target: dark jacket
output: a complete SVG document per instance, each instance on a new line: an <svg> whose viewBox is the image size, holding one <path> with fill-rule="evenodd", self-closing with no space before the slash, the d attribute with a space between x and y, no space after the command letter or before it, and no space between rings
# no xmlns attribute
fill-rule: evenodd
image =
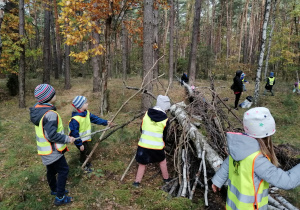
<svg viewBox="0 0 300 210"><path fill-rule="evenodd" d="M242 72L243 71L239 70L236 72L236 76L233 79L233 86L232 90L235 92L243 92L243 83L240 77L241 77Z"/></svg>
<svg viewBox="0 0 300 210"><path fill-rule="evenodd" d="M271 90L273 86L274 84L275 86L275 81L277 80L274 79L273 85L270 85L270 81L269 78L274 78L272 77L268 77L267 80L265 87L267 90Z"/></svg>
<svg viewBox="0 0 300 210"><path fill-rule="evenodd" d="M75 119L71 119L69 123L70 134L69 135L75 138L79 137L79 124ZM102 125L106 126L108 124L107 121L107 120L102 119L97 116L90 113L90 119L91 123L95 124ZM73 112L72 113L72 117L77 116L86 117L87 113L86 109L85 111L80 113L75 111ZM82 147L82 140L80 139L76 139L74 143L77 147L78 149L81 145Z"/></svg>
<svg viewBox="0 0 300 210"><path fill-rule="evenodd" d="M69 143L69 138L67 135L58 133L57 134L58 116L55 112L47 112L50 110L56 111L56 107L51 104L47 103L43 103L43 104L38 103L33 106L34 107L29 108L30 110L30 119L33 124L37 126L39 126L40 121L43 116L46 115L43 119L43 126L44 134L47 140L51 143L53 152L49 155L41 155L43 164L48 165L54 162L60 158L66 150L65 150L61 153L57 151L55 146L54 143L59 143L64 144Z"/></svg>
<svg viewBox="0 0 300 210"><path fill-rule="evenodd" d="M159 122L164 120L168 118L166 114L162 111L157 110L153 108L149 108L151 109L148 109L148 115L152 121ZM163 139L165 142L167 135L167 131L169 127L169 120L168 120L164 129L163 134ZM142 131L142 127L141 126L140 131Z"/></svg>

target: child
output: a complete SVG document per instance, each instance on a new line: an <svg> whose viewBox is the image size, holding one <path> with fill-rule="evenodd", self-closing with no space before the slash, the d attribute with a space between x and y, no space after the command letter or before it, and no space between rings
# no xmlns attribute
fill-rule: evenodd
<svg viewBox="0 0 300 210"><path fill-rule="evenodd" d="M64 204L70 203L72 201L72 197L65 196L68 192L65 188L67 178L69 170L69 167L66 161L64 154L68 149L66 145L68 143L72 143L76 140L72 137L65 135L62 122L60 115L56 111L56 107L52 104L56 101L56 97L55 90L51 85L45 84L40 84L35 88L34 95L38 102L30 109L30 118L32 123L35 124L36 138L37 147L38 153L41 156L43 164L47 166L47 180L51 190L51 195L56 195L55 199L54 204L58 206Z"/></svg>
<svg viewBox="0 0 300 210"><path fill-rule="evenodd" d="M141 126L141 132L142 134L139 141L136 156L136 160L139 164L138 170L136 176L135 181L133 184L134 187L139 187L141 181L143 177L147 164L159 162L164 182L169 182L170 180L167 168L167 164L165 156L164 147L164 141L166 138L167 130L169 125L169 121L165 112L170 109L170 101L169 97L160 95L157 98L157 102L155 107L148 109L143 119Z"/></svg>
<svg viewBox="0 0 300 210"><path fill-rule="evenodd" d="M243 91L247 91L246 88L245 83L249 84L247 83L250 83L246 80L245 79L245 75L246 77L245 73L243 73L241 74L241 78L243 85Z"/></svg>
<svg viewBox="0 0 300 210"><path fill-rule="evenodd" d="M262 210L267 209L268 203L268 195L269 183L277 187L288 190L297 187L300 183L300 163L296 166L288 171L284 171L277 167L279 164L275 154L272 142L271 137L275 132L275 122L271 114L267 108L261 107L257 107L249 110L244 113L243 122L245 133L227 133L227 138L230 156L226 158L221 167L216 173L212 179L212 187L214 192L220 189L228 178L228 189L226 206L226 210L237 209L247 210L252 209L258 209Z"/></svg>
<svg viewBox="0 0 300 210"><path fill-rule="evenodd" d="M270 72L270 75L267 79L266 85L265 86L265 90L263 95L266 95L266 92L269 91L270 91L272 96L274 96L274 94L272 90L273 86L275 85L275 81L274 72Z"/></svg>
<svg viewBox="0 0 300 210"><path fill-rule="evenodd" d="M82 96L76 96L72 102L72 106L76 109L72 112L72 117L69 123L69 128L70 132L69 135L75 138L80 137L78 136L86 135L80 139L75 140L74 145L75 143L76 147L80 150L80 163L84 163L86 159L90 152L90 147L89 149L88 141L91 141L91 136L85 134L90 134L91 132L91 123L97 124L100 125L114 125L114 124L106 120L104 120L95 115L91 114L88 109L88 105L86 97ZM92 172L92 169L90 169L91 165L90 161L86 166L85 170L88 172Z"/></svg>

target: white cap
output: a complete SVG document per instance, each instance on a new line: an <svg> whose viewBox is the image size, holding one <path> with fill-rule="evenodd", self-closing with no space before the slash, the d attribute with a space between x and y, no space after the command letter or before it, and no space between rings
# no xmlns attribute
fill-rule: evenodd
<svg viewBox="0 0 300 210"><path fill-rule="evenodd" d="M262 107L257 107L249 110L244 113L243 124L245 133L250 136L256 138L262 138L273 135L276 131L276 126L275 121L270 112L268 108Z"/></svg>

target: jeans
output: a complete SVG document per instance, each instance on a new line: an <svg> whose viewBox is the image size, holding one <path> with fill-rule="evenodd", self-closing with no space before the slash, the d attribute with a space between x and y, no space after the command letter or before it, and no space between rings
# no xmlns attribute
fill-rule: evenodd
<svg viewBox="0 0 300 210"><path fill-rule="evenodd" d="M46 166L47 168L47 177L48 183L52 192L57 192L57 197L63 197L65 193L65 190L66 182L69 170L69 167L66 161L65 156L63 156L55 162L51 164Z"/></svg>

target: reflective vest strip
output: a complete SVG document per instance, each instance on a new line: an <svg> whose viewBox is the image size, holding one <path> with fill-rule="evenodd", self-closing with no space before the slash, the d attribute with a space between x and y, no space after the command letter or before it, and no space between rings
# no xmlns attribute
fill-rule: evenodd
<svg viewBox="0 0 300 210"><path fill-rule="evenodd" d="M141 138L140 138L139 142L145 144L147 144L155 146L160 146L158 147L164 146L164 142L156 142Z"/></svg>
<svg viewBox="0 0 300 210"><path fill-rule="evenodd" d="M149 131L143 130L142 133L143 134L157 138L163 138L163 134L157 133L156 133Z"/></svg>
<svg viewBox="0 0 300 210"><path fill-rule="evenodd" d="M236 195L237 199L242 202L245 203L254 203L255 199L255 197L253 196L245 195L239 192L239 191L235 186L231 184L231 180L229 178L228 182L228 186L230 186L230 191Z"/></svg>
<svg viewBox="0 0 300 210"><path fill-rule="evenodd" d="M87 135L89 134L91 134L91 130L86 130L88 131L85 131L81 133L78 134L81 136L85 135L87 136L81 137L82 142L90 140L88 141L91 141L91 135Z"/></svg>

